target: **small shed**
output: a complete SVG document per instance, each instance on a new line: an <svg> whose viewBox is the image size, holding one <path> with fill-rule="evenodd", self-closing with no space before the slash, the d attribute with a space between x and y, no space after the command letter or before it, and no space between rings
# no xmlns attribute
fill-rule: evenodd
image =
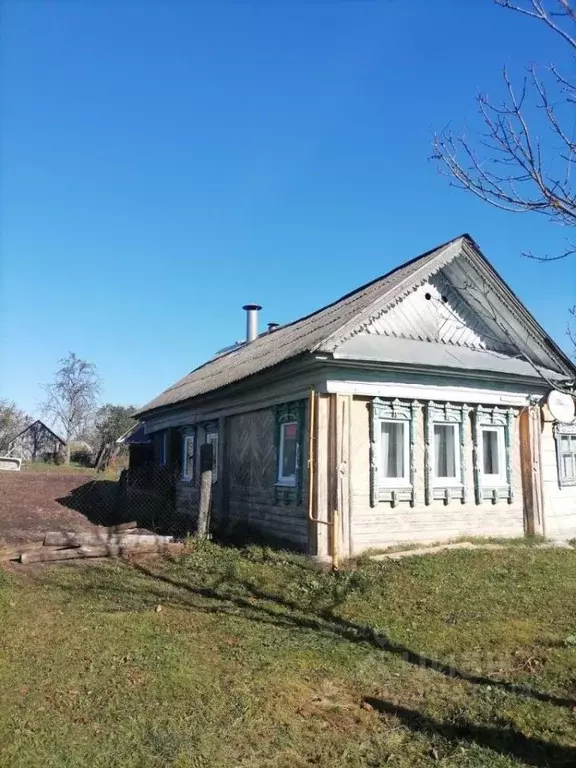
<svg viewBox="0 0 576 768"><path fill-rule="evenodd" d="M144 422L137 422L116 440L117 445L128 446L129 450L129 470L133 472L148 465L153 461L154 455L153 444L150 437L146 434Z"/></svg>
<svg viewBox="0 0 576 768"><path fill-rule="evenodd" d="M52 459L60 453L66 445L66 442L49 428L46 424L40 420L36 420L17 435L11 440L8 446L8 454L18 457L25 461L34 461L44 459Z"/></svg>

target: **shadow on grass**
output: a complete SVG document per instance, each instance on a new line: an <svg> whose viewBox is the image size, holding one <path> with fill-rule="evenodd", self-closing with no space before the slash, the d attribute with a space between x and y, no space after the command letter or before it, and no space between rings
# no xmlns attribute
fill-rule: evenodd
<svg viewBox="0 0 576 768"><path fill-rule="evenodd" d="M512 727L506 722L502 722L499 727L480 726L463 720L450 724L442 723L413 710L371 697L367 697L363 700L382 715L396 717L410 731L439 736L450 742L473 742L482 747L507 756L511 756L529 766L548 766L548 768L567 768L576 765L576 749L555 744L532 737L527 737Z"/></svg>
<svg viewBox="0 0 576 768"><path fill-rule="evenodd" d="M193 584L174 576L159 568L154 570L147 562L124 561L125 566L144 578L142 589L130 581L123 583L103 569L94 568L83 591L102 593L109 602L115 593L121 602L134 598L151 606L167 600L172 606L200 613L239 616L243 619L292 631L307 631L353 643L363 643L399 657L408 664L475 685L502 689L512 694L560 707L574 708L576 701L540 691L499 678L475 675L418 653L407 647L375 633L372 628L339 616L336 612L350 594L350 582L336 575L330 585L329 595L324 604L309 608L280 594L263 589L238 576L233 563L227 571L203 570L203 576L216 577L210 586ZM446 725L414 711L374 698L365 698L366 702L383 715L393 715L411 730L436 734L449 741L469 741L504 755L511 755L528 765L561 768L576 765L576 749L525 736L506 723L489 726L479 726L466 721ZM59 583L60 588L77 591L79 587ZM155 562L166 564L171 558ZM165 587L171 588L168 595Z"/></svg>
<svg viewBox="0 0 576 768"><path fill-rule="evenodd" d="M167 585L186 597L169 596L171 605L201 613L237 615L241 611L242 619L292 630L306 630L355 643L364 643L396 656L412 666L433 671L445 677L468 682L473 685L499 688L513 694L561 707L571 709L576 706L576 700L543 692L499 678L472 674L454 666L426 656L376 633L371 627L344 618L335 613L349 595L351 583L340 580L339 575L334 576L329 602L311 609L303 608L302 604L256 586L248 580L240 578L234 569L219 575L212 586L195 585L179 579L159 569L154 571L148 564L132 560L123 563L146 579L149 584L143 595L141 590L106 583L101 586L101 592L115 592L126 598L131 594L141 600L144 596L151 604L166 599L166 591L153 588L154 583ZM300 564L290 562L290 566L306 567Z"/></svg>

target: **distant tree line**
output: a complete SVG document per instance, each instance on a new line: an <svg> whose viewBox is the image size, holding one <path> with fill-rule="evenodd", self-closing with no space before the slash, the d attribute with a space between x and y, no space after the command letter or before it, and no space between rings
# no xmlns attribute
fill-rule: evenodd
<svg viewBox="0 0 576 768"><path fill-rule="evenodd" d="M57 369L52 381L44 385L45 398L41 405L41 412L48 425L66 441L64 460L67 464L72 460L105 468L118 451L117 439L135 423L132 415L136 409L133 405L100 404L101 380L95 365L70 352L66 357L59 360ZM0 402L0 454L5 453L11 440L35 420L13 401L3 398Z"/></svg>

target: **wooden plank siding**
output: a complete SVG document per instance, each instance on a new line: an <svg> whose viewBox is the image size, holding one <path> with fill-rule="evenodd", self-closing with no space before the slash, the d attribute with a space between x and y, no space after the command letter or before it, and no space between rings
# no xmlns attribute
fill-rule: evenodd
<svg viewBox="0 0 576 768"><path fill-rule="evenodd" d="M370 491L369 398L354 397L352 404L351 435L351 503L352 509L351 552L355 555L369 548L380 548L406 542L431 542L465 535L484 536L523 536L524 523L518 427L516 422L513 444L513 470L514 500L511 505L504 498L495 504L485 500L481 505L475 502L474 488L471 421L466 421L466 482L470 491L467 503L462 504L460 500L453 500L447 505L437 499L427 506L424 501L425 492L424 479L425 454L424 435L424 415L420 413L416 426L416 503L412 508L409 501L399 501L395 508L390 502L378 501L375 507L370 507Z"/></svg>
<svg viewBox="0 0 576 768"><path fill-rule="evenodd" d="M308 431L305 427L303 443L300 447L301 465L300 490L298 500L294 503L281 503L276 498L276 419L272 407L232 416L227 419L227 456L225 460L224 480L226 484L227 512L227 524L232 527L236 524L247 525L273 538L286 541L305 551L308 546L307 496L308 477L307 456Z"/></svg>
<svg viewBox="0 0 576 768"><path fill-rule="evenodd" d="M556 443L553 431L553 422L547 408L543 408L541 423L541 462L542 492L544 503L544 534L550 538L563 538L570 539L576 537L576 486L560 486L557 461Z"/></svg>

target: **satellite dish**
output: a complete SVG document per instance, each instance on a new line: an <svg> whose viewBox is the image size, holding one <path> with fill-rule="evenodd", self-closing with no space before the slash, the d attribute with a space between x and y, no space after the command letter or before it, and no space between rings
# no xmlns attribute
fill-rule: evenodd
<svg viewBox="0 0 576 768"><path fill-rule="evenodd" d="M570 423L574 420L576 413L576 407L574 399L571 395L553 389L548 395L547 400L548 407L553 418L557 421L563 423Z"/></svg>

